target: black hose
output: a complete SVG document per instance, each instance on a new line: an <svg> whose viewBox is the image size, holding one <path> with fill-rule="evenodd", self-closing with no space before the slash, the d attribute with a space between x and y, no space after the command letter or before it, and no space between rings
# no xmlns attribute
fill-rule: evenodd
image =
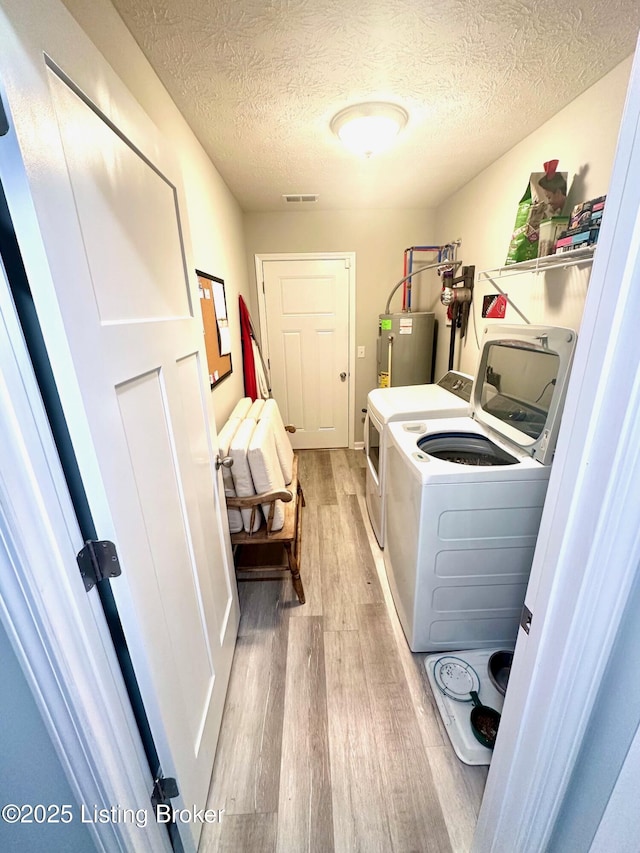
<svg viewBox="0 0 640 853"><path fill-rule="evenodd" d="M448 370L454 370L455 339L455 334L457 318L459 307L458 303L453 302L451 306L451 328L449 352Z"/></svg>

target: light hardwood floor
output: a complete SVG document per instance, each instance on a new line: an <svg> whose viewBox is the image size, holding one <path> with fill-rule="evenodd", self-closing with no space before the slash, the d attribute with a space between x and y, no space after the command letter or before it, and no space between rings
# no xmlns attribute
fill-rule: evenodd
<svg viewBox="0 0 640 853"><path fill-rule="evenodd" d="M305 495L301 573L308 603L299 606L290 581L239 583L241 621L207 807L225 810L220 824L205 824L199 853L356 853L468 853L486 778L486 768L465 766L454 754L438 715L422 664L423 655L413 655L408 649L387 585L382 556L369 525L364 497L365 458L361 450L300 451L300 478Z"/></svg>

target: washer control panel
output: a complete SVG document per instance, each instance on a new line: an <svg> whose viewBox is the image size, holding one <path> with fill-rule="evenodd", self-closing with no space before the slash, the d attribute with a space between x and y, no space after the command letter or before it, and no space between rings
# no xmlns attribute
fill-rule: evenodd
<svg viewBox="0 0 640 853"><path fill-rule="evenodd" d="M465 374L454 371L449 371L439 380L437 384L446 390L469 402L471 398L472 387L473 383L473 377Z"/></svg>

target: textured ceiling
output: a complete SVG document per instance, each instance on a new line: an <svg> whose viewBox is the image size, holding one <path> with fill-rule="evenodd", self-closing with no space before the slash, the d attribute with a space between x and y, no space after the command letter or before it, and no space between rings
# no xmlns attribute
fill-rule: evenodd
<svg viewBox="0 0 640 853"><path fill-rule="evenodd" d="M341 209L360 207L412 208L434 206L482 170L633 52L640 23L639 0L580 0L575 4L557 0L111 0L244 210ZM410 122L392 149L365 161L346 151L328 129L331 117L346 105L371 100L391 100L409 111ZM286 206L281 197L285 193L319 193L319 202Z"/></svg>

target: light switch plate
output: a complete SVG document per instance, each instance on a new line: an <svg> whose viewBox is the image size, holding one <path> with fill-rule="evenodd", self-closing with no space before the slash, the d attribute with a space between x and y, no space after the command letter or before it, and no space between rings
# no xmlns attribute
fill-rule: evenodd
<svg viewBox="0 0 640 853"><path fill-rule="evenodd" d="M365 356L365 347L363 346L358 346L357 351L357 357L360 358L364 358Z"/></svg>

